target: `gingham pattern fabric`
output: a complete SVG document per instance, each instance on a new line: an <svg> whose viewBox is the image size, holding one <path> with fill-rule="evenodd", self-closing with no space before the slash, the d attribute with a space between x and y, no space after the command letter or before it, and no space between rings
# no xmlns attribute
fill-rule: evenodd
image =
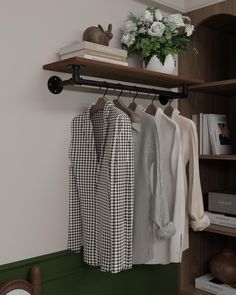
<svg viewBox="0 0 236 295"><path fill-rule="evenodd" d="M72 122L72 135L69 154L70 164L69 228L68 247L70 249L79 252L83 245L83 252L84 260L87 264L100 266L102 271L109 271L115 273L132 267L132 248L133 214L134 174L134 165L133 144L130 120L128 116L114 106L112 102L107 102L103 110L98 111L90 119L90 110L92 106L86 112L75 117Z"/></svg>

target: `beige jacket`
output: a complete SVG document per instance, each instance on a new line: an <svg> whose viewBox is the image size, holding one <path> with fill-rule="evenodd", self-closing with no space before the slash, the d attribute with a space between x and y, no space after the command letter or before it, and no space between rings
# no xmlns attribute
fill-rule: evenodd
<svg viewBox="0 0 236 295"><path fill-rule="evenodd" d="M198 139L197 134L196 127L193 121L185 117L181 116L179 111L175 108L172 113L171 119L179 126L181 134L182 151L182 155L184 171L184 185L186 201L185 231L184 239L183 250L187 249L189 246L189 219L191 227L194 231L202 231L210 225L210 221L207 215L204 214L203 200L200 180L199 169L198 146ZM187 175L186 172L186 167L188 167Z"/></svg>

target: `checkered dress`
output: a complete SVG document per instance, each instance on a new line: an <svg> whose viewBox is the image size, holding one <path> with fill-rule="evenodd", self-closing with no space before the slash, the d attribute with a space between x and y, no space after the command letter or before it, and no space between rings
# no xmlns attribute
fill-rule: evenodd
<svg viewBox="0 0 236 295"><path fill-rule="evenodd" d="M133 214L134 174L134 166L133 143L130 119L121 111L114 106L112 102L107 102L103 110L98 111L90 118L90 113L91 105L88 111L75 117L72 122L72 135L69 154L70 162L69 219L69 225L68 248L78 252L83 248L84 261L90 265L99 266L102 271L109 271L115 273L132 267L132 248Z"/></svg>

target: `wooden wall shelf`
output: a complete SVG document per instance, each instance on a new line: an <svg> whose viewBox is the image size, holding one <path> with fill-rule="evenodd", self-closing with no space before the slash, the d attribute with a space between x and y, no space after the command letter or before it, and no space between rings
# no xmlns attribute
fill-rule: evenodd
<svg viewBox="0 0 236 295"><path fill-rule="evenodd" d="M87 59L79 57L74 57L44 65L42 69L46 70L67 73L72 73L71 65L81 65L80 74L86 76L113 80L124 81L137 84L151 85L157 87L171 88L175 88L180 86L184 84L187 85L198 85L203 83L203 80L190 79L186 77L182 76L172 75L151 71L145 69L132 67L113 64L97 61Z"/></svg>
<svg viewBox="0 0 236 295"><path fill-rule="evenodd" d="M206 229L205 230L205 231L219 234L232 237L236 237L236 229L234 228L227 227L219 225L212 224Z"/></svg>
<svg viewBox="0 0 236 295"><path fill-rule="evenodd" d="M201 160L221 160L226 161L224 160L229 161L236 161L236 155L200 155L199 158Z"/></svg>
<svg viewBox="0 0 236 295"><path fill-rule="evenodd" d="M189 90L192 91L200 92L205 93L220 95L229 96L234 96L236 93L236 79L229 79L231 80L226 80L211 82L205 83L200 85L194 86L189 87Z"/></svg>

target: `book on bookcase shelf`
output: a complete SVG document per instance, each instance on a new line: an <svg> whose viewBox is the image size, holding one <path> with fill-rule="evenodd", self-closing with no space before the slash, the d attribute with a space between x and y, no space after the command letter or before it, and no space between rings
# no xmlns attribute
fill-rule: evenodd
<svg viewBox="0 0 236 295"><path fill-rule="evenodd" d="M211 224L219 225L232 228L236 228L236 217L229 216L225 214L213 213L214 212L205 211L206 215L209 217Z"/></svg>
<svg viewBox="0 0 236 295"><path fill-rule="evenodd" d="M91 50L95 51L112 55L115 55L120 57L127 58L127 51L119 48L115 48L110 46L106 46L99 44L86 41L80 41L67 46L63 47L58 50L58 53L60 56L66 54L77 51L84 50Z"/></svg>
<svg viewBox="0 0 236 295"><path fill-rule="evenodd" d="M223 115L215 114L206 114L201 113L197 114L193 114L191 119L195 122L198 135L198 146L200 155L208 155L213 154L215 155L232 154L232 148L230 134L226 115L222 114Z"/></svg>
<svg viewBox="0 0 236 295"><path fill-rule="evenodd" d="M218 295L235 295L236 293L236 289L228 285L221 282L215 278L214 277L211 273L209 273L195 279L195 288L206 291L207 292Z"/></svg>
<svg viewBox="0 0 236 295"><path fill-rule="evenodd" d="M202 119L202 129L203 127L202 136L203 148L202 153L203 155L207 155L212 154L210 139L208 123L208 114L203 114Z"/></svg>
<svg viewBox="0 0 236 295"><path fill-rule="evenodd" d="M208 117L208 121L210 140L213 154L219 155L222 154L232 154L232 150L231 139L226 115L222 114L208 114L207 119Z"/></svg>
<svg viewBox="0 0 236 295"><path fill-rule="evenodd" d="M62 60L68 58L72 57L76 57L76 56L89 59L94 60L100 61L108 63L116 64L126 66L128 66L128 63L123 61L117 60L111 58L107 58L99 56L88 54L75 55L74 53L69 53L71 54L67 54L62 56L61 57Z"/></svg>

